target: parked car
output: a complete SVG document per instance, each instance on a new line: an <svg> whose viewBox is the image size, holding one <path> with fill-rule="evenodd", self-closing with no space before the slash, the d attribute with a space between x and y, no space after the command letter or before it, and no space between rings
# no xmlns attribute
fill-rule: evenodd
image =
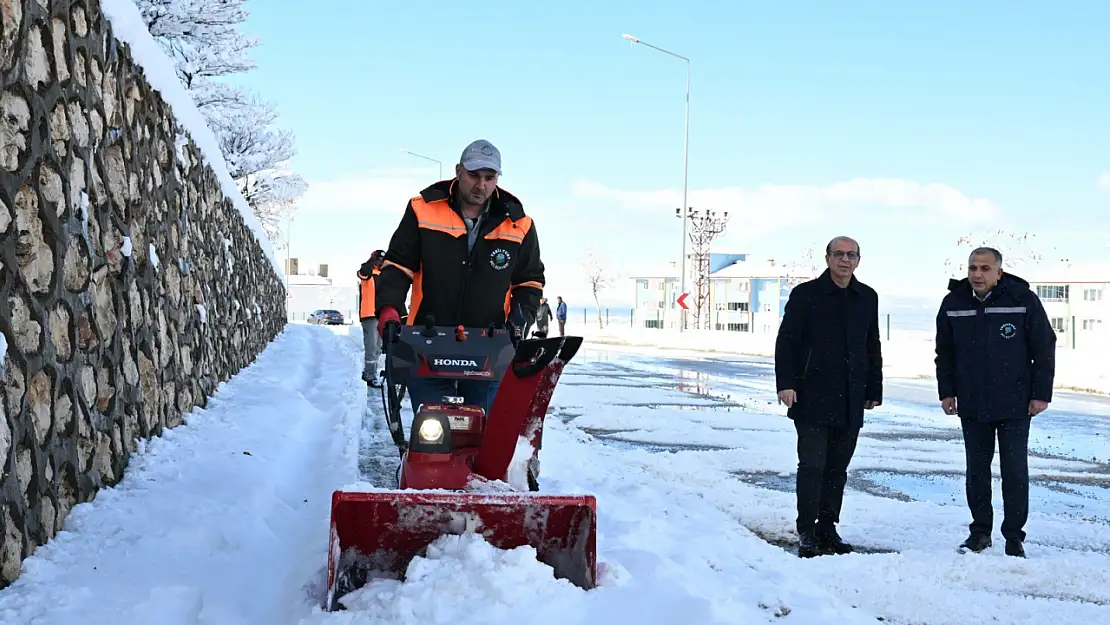
<svg viewBox="0 0 1110 625"><path fill-rule="evenodd" d="M308 318L308 323L322 325L343 325L345 321L343 314L336 310L326 309L321 309L313 312Z"/></svg>

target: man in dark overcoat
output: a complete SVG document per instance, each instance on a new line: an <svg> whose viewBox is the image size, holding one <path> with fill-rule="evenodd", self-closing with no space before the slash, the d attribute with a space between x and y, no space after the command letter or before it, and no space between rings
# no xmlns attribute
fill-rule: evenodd
<svg viewBox="0 0 1110 625"><path fill-rule="evenodd" d="M854 276L860 261L860 246L849 237L836 237L826 246L827 269L817 278L797 285L790 293L776 340L775 366L778 400L788 407L787 416L793 420L797 435L798 467L796 485L797 509L796 527L799 537L799 557L850 553L854 548L842 540L837 532L848 469L864 419L864 412L881 404L883 382L877 293Z"/></svg>

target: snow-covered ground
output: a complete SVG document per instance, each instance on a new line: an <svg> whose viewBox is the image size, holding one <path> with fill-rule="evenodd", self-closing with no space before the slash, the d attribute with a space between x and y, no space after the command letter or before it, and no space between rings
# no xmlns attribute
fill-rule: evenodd
<svg viewBox="0 0 1110 625"><path fill-rule="evenodd" d="M595 324L579 324L567 328L568 332L585 336L595 344L637 346L656 354L661 350L701 353L710 352L773 357L775 334L754 334L719 331L692 331L684 332L642 329L621 325L612 325L600 328ZM1105 356L1110 349L1110 332L1086 334L1075 350L1063 343L1067 340L1062 335L1058 342L1055 387L1060 388L1110 394L1110 369ZM883 330L884 375L891 377L935 379L935 338L932 333L919 331L893 330L889 340Z"/></svg>
<svg viewBox="0 0 1110 625"><path fill-rule="evenodd" d="M600 586L587 592L555 579L525 548L504 553L471 536L445 538L411 566L406 582L380 581L348 597L348 611L323 613L329 497L332 490L394 466L358 456L388 446L376 412L362 424L368 394L358 377L361 345L357 326L324 328L292 323L253 365L223 385L207 409L191 413L185 425L139 449L122 483L72 510L64 532L25 561L23 577L0 593L0 622L40 625L88 623L175 625L402 623L876 623L1110 623L1110 466L1104 441L1110 434L1110 399L1065 393L1037 420L1030 464L1033 483L1027 560L1008 559L997 546L981 556L955 553L969 519L962 497L963 454L957 424L937 410L927 382L891 382L885 405L873 412L853 464L840 533L867 553L802 560L792 554L794 430L774 400L769 365L757 359L650 357L616 348L584 349L566 371L552 403L542 455L542 490L597 495Z"/></svg>

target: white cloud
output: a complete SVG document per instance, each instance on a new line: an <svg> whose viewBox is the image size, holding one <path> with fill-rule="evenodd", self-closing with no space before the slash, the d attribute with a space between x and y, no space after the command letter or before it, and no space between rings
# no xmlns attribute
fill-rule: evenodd
<svg viewBox="0 0 1110 625"><path fill-rule="evenodd" d="M846 211L867 210L875 217L935 215L952 223L980 223L995 221L1002 211L998 205L986 198L972 198L955 188L941 183L921 183L911 180L887 178L858 178L824 186L808 185L764 185L757 188L725 187L690 191L688 204L696 209L710 209L730 212L730 220L743 223L746 236L757 236L800 223L809 223L827 217L843 218ZM631 191L613 189L594 181L580 181L574 184L574 193L581 197L611 201L630 209L667 209L671 211L682 204L681 191L674 189ZM892 214L891 210L917 209L915 213L897 212Z"/></svg>
<svg viewBox="0 0 1110 625"><path fill-rule="evenodd" d="M1098 181L1098 186L1103 189L1110 190L1110 172L1104 172L1099 175Z"/></svg>

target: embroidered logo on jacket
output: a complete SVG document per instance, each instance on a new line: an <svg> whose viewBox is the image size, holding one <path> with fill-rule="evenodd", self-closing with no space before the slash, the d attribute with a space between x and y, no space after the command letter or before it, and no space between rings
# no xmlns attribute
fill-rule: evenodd
<svg viewBox="0 0 1110 625"><path fill-rule="evenodd" d="M505 249L497 248L490 255L490 266L494 269L499 271L507 268L511 260L510 254Z"/></svg>
<svg viewBox="0 0 1110 625"><path fill-rule="evenodd" d="M1000 326L1000 333L1003 338L1008 339L1013 338L1016 334L1016 326L1011 323L1005 323Z"/></svg>

